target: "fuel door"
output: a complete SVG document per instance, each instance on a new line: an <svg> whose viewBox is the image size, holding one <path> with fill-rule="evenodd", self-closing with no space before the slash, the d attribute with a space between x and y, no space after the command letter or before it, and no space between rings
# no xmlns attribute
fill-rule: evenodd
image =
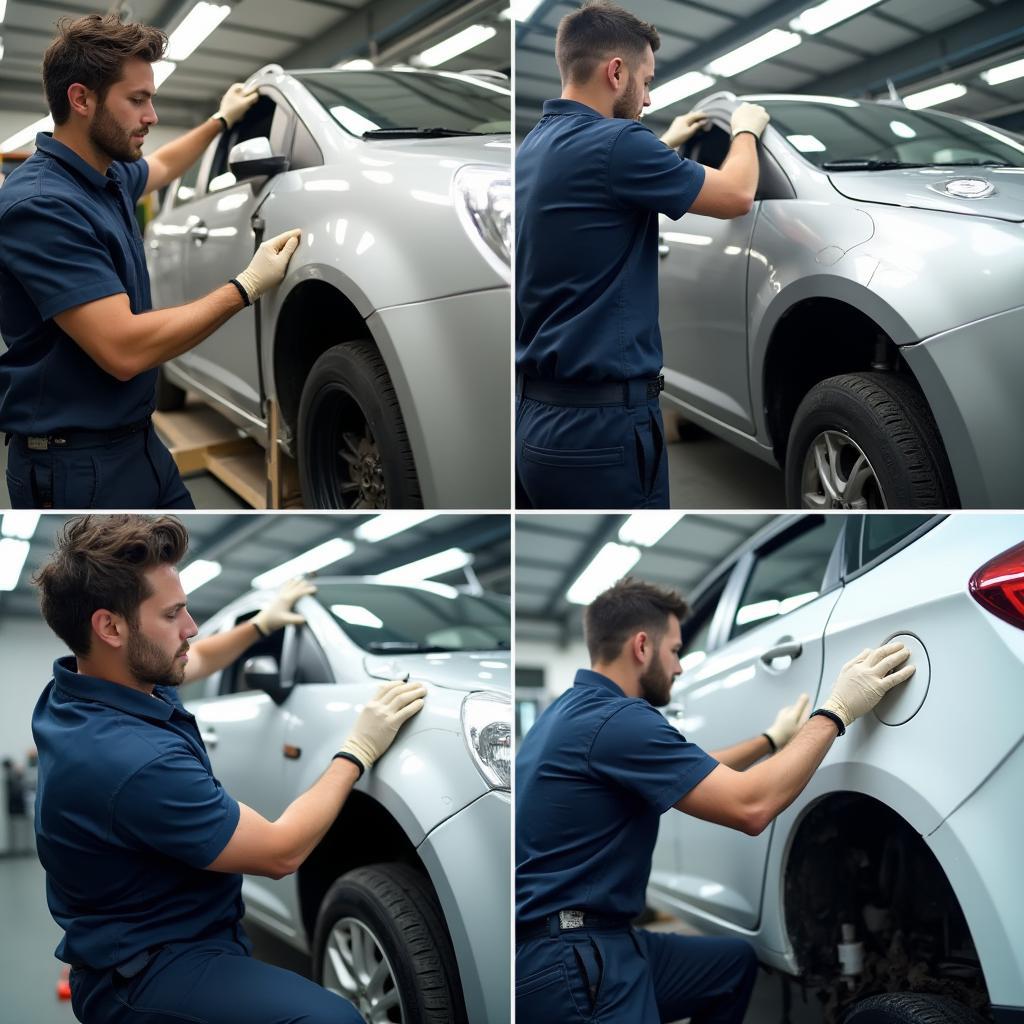
<svg viewBox="0 0 1024 1024"><path fill-rule="evenodd" d="M895 726L905 724L920 710L926 697L930 681L930 664L925 646L917 636L907 633L899 633L888 638L885 643L896 641L903 643L910 651L910 662L916 666L916 671L909 681L894 688L875 706L874 714L884 725Z"/></svg>

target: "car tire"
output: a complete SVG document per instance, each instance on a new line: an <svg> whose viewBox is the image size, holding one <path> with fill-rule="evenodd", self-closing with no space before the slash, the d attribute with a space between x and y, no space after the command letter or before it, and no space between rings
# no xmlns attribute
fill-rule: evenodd
<svg viewBox="0 0 1024 1024"><path fill-rule="evenodd" d="M920 993L886 993L873 996L859 1002L842 1018L842 1024L985 1024L984 1018L957 1001L944 997Z"/></svg>
<svg viewBox="0 0 1024 1024"><path fill-rule="evenodd" d="M325 987L349 999L368 1020L406 1024L467 1024L454 952L438 901L425 877L405 864L391 863L358 868L344 875L331 886L321 903L314 934L314 978ZM365 992L360 996L340 983L347 950L353 946L344 939L355 930L360 936L368 932L376 947L370 954L378 968L385 963L388 976L380 987L381 998L374 1005L377 991ZM363 948L369 948L364 937Z"/></svg>
<svg viewBox="0 0 1024 1024"><path fill-rule="evenodd" d="M895 374L872 372L834 376L815 385L800 402L789 434L784 471L787 503L794 508L952 508L958 505L955 484L938 430L922 394L912 383ZM831 490L820 481L832 471L823 471L814 458L814 448L827 453L826 466L837 465ZM867 461L866 472L860 458Z"/></svg>
<svg viewBox="0 0 1024 1024"><path fill-rule="evenodd" d="M303 386L298 415L298 464L302 494L307 507L326 509L422 508L422 500L414 459L396 393L384 362L372 341L363 339L337 345L327 350L316 360Z"/></svg>
<svg viewBox="0 0 1024 1024"><path fill-rule="evenodd" d="M167 412L180 410L184 406L186 398L186 391L171 382L167 377L162 367L158 372L155 405L157 411Z"/></svg>

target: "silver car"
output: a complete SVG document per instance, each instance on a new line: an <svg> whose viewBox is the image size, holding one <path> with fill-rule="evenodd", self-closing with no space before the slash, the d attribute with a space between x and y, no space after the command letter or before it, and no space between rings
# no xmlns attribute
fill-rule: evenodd
<svg viewBox="0 0 1024 1024"><path fill-rule="evenodd" d="M973 1011L999 1023L1024 1020L1024 890L1019 865L1024 829L1017 809L1024 786L1024 605L1020 598L1024 516L834 515L781 516L718 567L692 595L693 612L683 627L683 669L664 714L688 739L711 751L765 730L779 708L807 692L814 708L826 698L842 665L859 652L896 637L910 648L917 673L837 739L802 794L760 834L754 837L671 811L662 820L648 892L649 903L677 914L706 932L744 937L753 943L760 961L818 991L830 1023L846 1012L845 1024L977 1024Z"/></svg>
<svg viewBox="0 0 1024 1024"><path fill-rule="evenodd" d="M423 1006L430 1005L431 1019L453 1024L508 1024L510 999L510 797L511 723L508 604L502 598L470 595L437 585L397 586L362 578L318 578L318 592L297 604L307 623L272 634L219 674L182 688L182 696L197 721L218 779L233 796L273 820L320 776L352 727L360 706L387 680L408 674L428 685L424 709L403 728L389 751L359 782L332 829L295 874L278 880L245 875L243 891L248 916L312 958L314 980L351 1000L371 1024L420 1020ZM202 626L203 636L229 629L263 608L270 594L256 591L232 603Z"/></svg>
<svg viewBox="0 0 1024 1024"><path fill-rule="evenodd" d="M759 193L750 214L727 222L690 213L677 223L662 217L660 295L667 406L746 451L783 467L788 505L811 508L886 508L1021 507L1024 486L1014 445L1006 440L1018 406L1016 384L1024 375L1022 280L1024 276L1024 143L986 124L929 110L831 97L763 95L742 97L765 106L773 118L762 139ZM688 143L683 154L718 167L729 147L729 115L740 100L720 92L695 105L710 112L712 127Z"/></svg>
<svg viewBox="0 0 1024 1024"><path fill-rule="evenodd" d="M510 281L511 187L510 90L486 76L406 69L285 71L269 65L249 80L261 97L239 124L216 140L189 173L173 185L145 237L155 306L169 306L199 298L245 267L260 241L297 226L304 234L282 285L231 319L198 347L164 366L157 399L160 409L179 408L190 388L263 445L268 437L268 399L278 404L282 446L297 458L305 505L322 508L444 507L509 507Z"/></svg>

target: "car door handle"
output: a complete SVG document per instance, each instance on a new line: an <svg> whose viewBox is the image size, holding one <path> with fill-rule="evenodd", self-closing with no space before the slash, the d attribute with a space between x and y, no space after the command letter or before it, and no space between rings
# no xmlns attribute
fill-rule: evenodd
<svg viewBox="0 0 1024 1024"><path fill-rule="evenodd" d="M658 254L660 258L665 258L670 254L671 250L663 235L659 235L658 240Z"/></svg>
<svg viewBox="0 0 1024 1024"><path fill-rule="evenodd" d="M218 740L216 732L211 728L202 729L201 727L200 732L201 738L207 748L212 749L217 746Z"/></svg>
<svg viewBox="0 0 1024 1024"><path fill-rule="evenodd" d="M761 659L766 665L770 665L775 659L786 657L795 658L800 656L802 652L802 644L798 641L786 641L778 644L762 654Z"/></svg>
<svg viewBox="0 0 1024 1024"><path fill-rule="evenodd" d="M197 244L202 244L207 238L209 234L209 228L201 221L191 227L189 232Z"/></svg>

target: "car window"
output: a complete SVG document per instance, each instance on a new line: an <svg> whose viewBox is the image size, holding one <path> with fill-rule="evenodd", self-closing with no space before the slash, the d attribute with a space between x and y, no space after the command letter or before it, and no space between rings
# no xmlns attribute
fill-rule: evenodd
<svg viewBox="0 0 1024 1024"><path fill-rule="evenodd" d="M831 554L844 523L845 516L808 516L757 551L754 564L733 618L730 637L734 638L766 622L784 615L815 599L820 593Z"/></svg>
<svg viewBox="0 0 1024 1024"><path fill-rule="evenodd" d="M196 186L201 165L203 160L201 155L180 179L174 197L173 206L179 206L195 197L196 193Z"/></svg>
<svg viewBox="0 0 1024 1024"><path fill-rule="evenodd" d="M683 156L707 166L719 169L729 150L731 143L730 135L719 125L713 124L707 130L697 132L683 149Z"/></svg>
<svg viewBox="0 0 1024 1024"><path fill-rule="evenodd" d="M207 192L215 192L233 186L237 182L228 165L230 150L240 142L259 137L268 137L274 154L284 154L286 147L287 132L290 125L290 116L284 108L280 108L270 96L262 95L250 110L230 131L223 133L218 143L209 174Z"/></svg>
<svg viewBox="0 0 1024 1024"><path fill-rule="evenodd" d="M934 515L900 514L879 514L861 517L860 529L851 529L847 536L847 572L852 573L902 545L903 541L934 519Z"/></svg>
<svg viewBox="0 0 1024 1024"><path fill-rule="evenodd" d="M241 656L223 670L218 694L223 696L228 694L246 692L250 690L243 677L244 666L251 658L264 655L272 656L281 666L284 630L277 630L268 637L262 638L243 652ZM236 619L236 625L248 621L258 613L254 611Z"/></svg>
<svg viewBox="0 0 1024 1024"><path fill-rule="evenodd" d="M294 680L295 685L332 683L334 679L325 655L308 627L297 630L295 659Z"/></svg>
<svg viewBox="0 0 1024 1024"><path fill-rule="evenodd" d="M683 624L682 633L683 646L680 655L681 666L684 672L695 667L703 661L707 655L707 644L714 615L730 574L726 572L711 588L702 595Z"/></svg>

